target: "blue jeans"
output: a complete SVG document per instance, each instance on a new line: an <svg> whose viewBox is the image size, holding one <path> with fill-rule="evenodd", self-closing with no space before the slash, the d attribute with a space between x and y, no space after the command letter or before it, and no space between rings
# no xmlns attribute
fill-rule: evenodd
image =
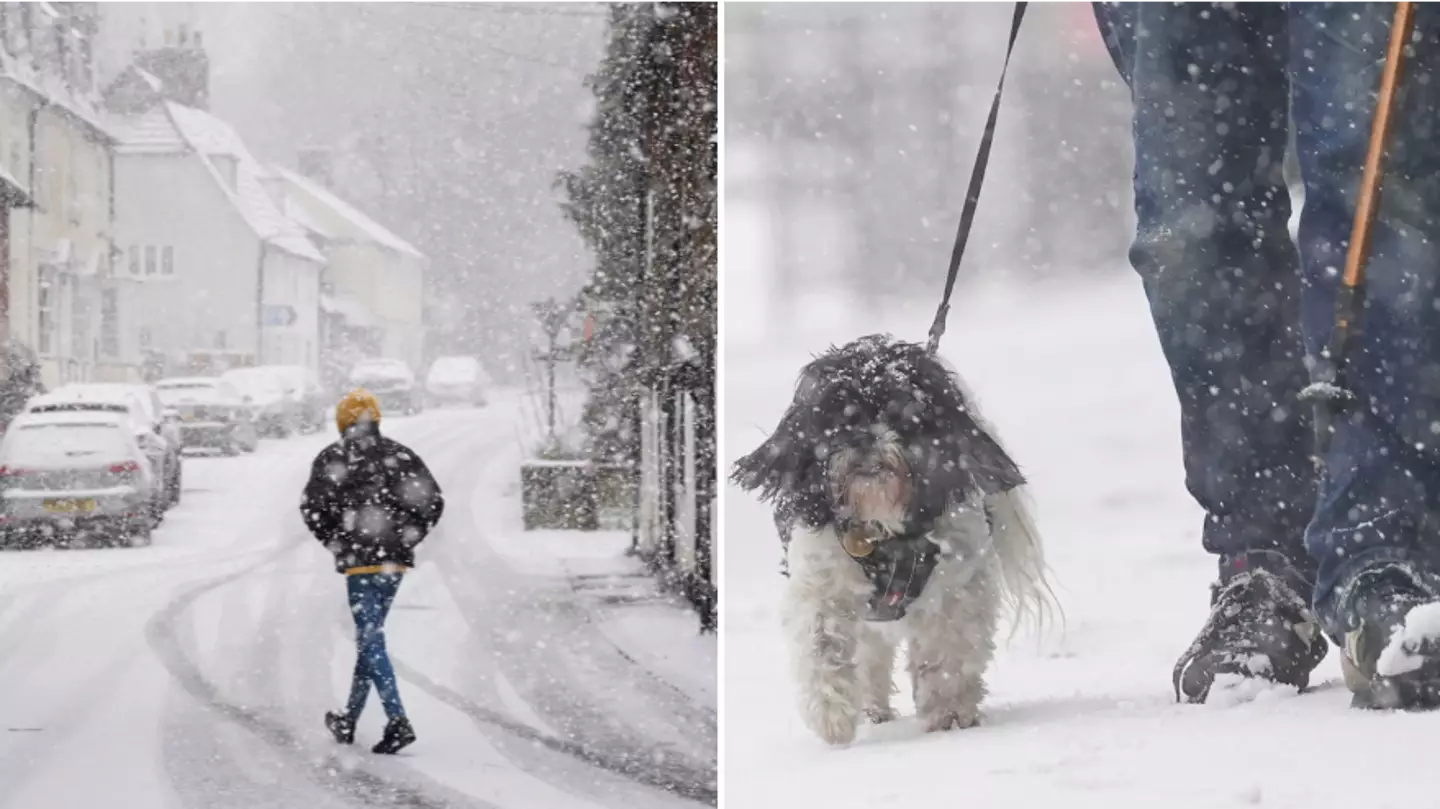
<svg viewBox="0 0 1440 809"><path fill-rule="evenodd" d="M1434 145L1440 132L1440 7L1416 4L1413 49L1406 59L1387 157L1383 198L1366 268L1366 298L1345 381L1365 405L1337 425L1322 480L1314 480L1309 406L1296 400L1331 333L1339 271L1343 268L1393 10L1391 4L1126 4L1095 4L1096 21L1133 98L1134 185L1137 232L1129 257L1142 280L1181 405L1187 487L1206 512L1203 546L1223 559L1283 558L1297 579L1312 587L1317 614L1333 638L1345 630L1346 590L1360 570L1378 562L1401 562L1427 576L1438 565L1434 514L1440 491L1440 150ZM1305 191L1296 247L1286 226L1293 210L1281 170L1292 127Z"/></svg>
<svg viewBox="0 0 1440 809"><path fill-rule="evenodd" d="M372 681L388 719L404 717L405 713L399 696L395 675L385 646L384 623L404 574L362 574L346 576L349 602L356 626L357 655L347 713L353 722L358 719L365 705Z"/></svg>

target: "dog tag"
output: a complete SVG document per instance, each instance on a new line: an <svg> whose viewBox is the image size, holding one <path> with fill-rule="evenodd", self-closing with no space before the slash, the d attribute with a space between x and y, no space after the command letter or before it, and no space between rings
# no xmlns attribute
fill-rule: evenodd
<svg viewBox="0 0 1440 809"><path fill-rule="evenodd" d="M845 534L842 538L842 547L853 557L862 558L868 556L874 552L875 546L874 542L857 531L853 531Z"/></svg>

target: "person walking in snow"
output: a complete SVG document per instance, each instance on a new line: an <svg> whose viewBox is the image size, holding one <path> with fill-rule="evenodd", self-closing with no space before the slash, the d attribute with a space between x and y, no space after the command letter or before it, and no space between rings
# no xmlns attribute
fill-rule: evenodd
<svg viewBox="0 0 1440 809"><path fill-rule="evenodd" d="M404 575L414 564L414 549L440 520L445 506L441 489L416 452L379 433L380 408L373 394L358 388L344 396L335 409L340 439L323 449L314 460L300 510L309 530L335 557L337 570L345 575L350 607L356 625L357 657L349 700L344 713L327 713L324 722L338 743L351 744L372 683L388 718L382 738L372 749L377 753L393 754L417 739L400 701L396 679L385 645L384 623Z"/></svg>
<svg viewBox="0 0 1440 809"><path fill-rule="evenodd" d="M1394 9L1391 4L1096 3L1093 8L1108 50L1132 94L1136 231L1129 258L1141 278L1179 399L1187 487L1205 511L1202 544L1219 562L1209 618L1172 672L1177 701L1202 702L1228 678L1258 677L1303 689L1328 651L1327 637L1341 647L1341 666L1357 707L1434 707L1440 699L1440 639L1416 627L1396 637L1413 611L1440 600L1440 246L1440 30L1440 6L1415 4L1366 270L1366 294L1345 382L1361 404L1335 425L1318 481L1312 463L1312 412L1298 397L1330 336ZM1288 229L1293 207L1281 166L1292 134L1305 190L1296 246Z"/></svg>

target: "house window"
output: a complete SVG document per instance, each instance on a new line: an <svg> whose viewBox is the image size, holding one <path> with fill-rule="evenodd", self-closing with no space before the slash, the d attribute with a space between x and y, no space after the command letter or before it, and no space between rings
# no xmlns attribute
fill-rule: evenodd
<svg viewBox="0 0 1440 809"><path fill-rule="evenodd" d="M157 248L153 245L147 245L145 248L145 276L152 276L156 274L157 264Z"/></svg>
<svg viewBox="0 0 1440 809"><path fill-rule="evenodd" d="M165 276L174 276L174 252L172 246L164 246L162 249L162 255L161 274Z"/></svg>
<svg viewBox="0 0 1440 809"><path fill-rule="evenodd" d="M115 289L106 289L102 291L101 308L101 352L104 357L114 358L119 356L119 335L117 293ZM131 250L133 271L135 250L132 246Z"/></svg>
<svg viewBox="0 0 1440 809"><path fill-rule="evenodd" d="M38 302L38 353L47 356L53 354L56 328L55 306L57 301L56 274L52 266L44 265L39 273Z"/></svg>
<svg viewBox="0 0 1440 809"><path fill-rule="evenodd" d="M128 269L131 276L140 276L140 270L139 247L131 245L128 250Z"/></svg>

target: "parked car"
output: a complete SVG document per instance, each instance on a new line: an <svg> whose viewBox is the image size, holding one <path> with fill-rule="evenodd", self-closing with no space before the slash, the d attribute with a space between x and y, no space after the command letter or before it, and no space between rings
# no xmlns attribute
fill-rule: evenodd
<svg viewBox="0 0 1440 809"><path fill-rule="evenodd" d="M272 367L261 366L232 369L225 372L219 377L234 387L250 411L251 418L259 434L265 437L287 438L299 431L300 415L298 405L287 393L287 386L282 375Z"/></svg>
<svg viewBox="0 0 1440 809"><path fill-rule="evenodd" d="M155 385L158 396L179 426L182 447L186 449L213 449L232 456L242 451L253 452L258 446L258 434L249 408L233 385L218 377L182 377L159 380Z"/></svg>
<svg viewBox="0 0 1440 809"><path fill-rule="evenodd" d="M152 505L160 486L142 449L136 441L131 418L126 412L85 411L22 413L12 421L0 446L0 536L7 545L16 541L27 545L70 538L97 539L106 545L148 546L155 521Z"/></svg>
<svg viewBox="0 0 1440 809"><path fill-rule="evenodd" d="M292 407L295 412L300 430L304 432L311 432L323 429L328 421L328 412L332 404L331 397L327 395L320 382L317 374L304 366L296 365L260 366L270 370L281 378L286 397L292 402Z"/></svg>
<svg viewBox="0 0 1440 809"><path fill-rule="evenodd" d="M163 420L163 408L153 390L143 385L78 383L62 386L54 391L32 398L26 405L26 413L99 411L126 413L130 418L137 442L145 453L160 485L157 489L155 507L157 519L179 502L182 483L181 442L178 427Z"/></svg>
<svg viewBox="0 0 1440 809"><path fill-rule="evenodd" d="M393 359L372 359L360 361L353 367L350 376L350 383L365 388L375 395L383 410L401 413L409 415L423 411L423 394L417 387L414 373L404 361Z"/></svg>
<svg viewBox="0 0 1440 809"><path fill-rule="evenodd" d="M487 403L485 392L488 380L478 359L471 356L446 356L438 358L432 363L426 376L425 386L430 402L437 404L467 404L480 407Z"/></svg>

